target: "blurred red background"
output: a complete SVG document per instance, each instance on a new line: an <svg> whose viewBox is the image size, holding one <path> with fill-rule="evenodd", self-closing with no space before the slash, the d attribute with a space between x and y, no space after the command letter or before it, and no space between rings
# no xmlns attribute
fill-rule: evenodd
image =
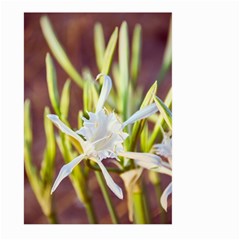
<svg viewBox="0 0 240 240"><path fill-rule="evenodd" d="M89 67L95 77L98 73L95 57L93 38L93 29L96 22L102 22L106 43L116 26L120 26L125 19L128 24L129 35L131 41L133 31L135 24L140 23L142 27L142 53L141 68L139 76L139 84L144 85L145 92L157 77L160 71L164 50L166 43L171 15L170 13L143 13L139 14L135 13L61 13L57 14L47 14L52 23L58 38L64 47L73 64L79 72L85 67ZM45 59L46 53L50 51L41 31L39 22L40 18L43 14L25 13L24 19L24 98L31 99L31 110L33 125L33 161L38 168L41 164L45 142L43 122L43 112L45 106L51 106L48 95L46 80ZM68 178L66 178L54 194L54 199L58 217L60 223L88 223L83 206L77 198L73 188ZM47 223L47 222L30 187L26 174L24 176L24 223ZM112 223L102 196L101 191L96 181L94 174L90 175L90 187L93 193L93 202L95 206L100 223ZM82 92L72 81L71 92L71 102L69 115L69 119L72 126L77 126L77 114L82 105ZM145 176L147 183L147 190L151 208L150 214L153 223L159 223L159 216L160 212L153 188ZM126 200L119 200L110 192L117 211L119 215L121 223L129 223L127 212L127 204ZM171 72L170 70L159 88L158 96L164 98L171 85ZM59 88L60 92L68 76L54 59L57 70ZM64 163L60 154L58 152L56 160L56 174ZM170 180L166 175L162 179L162 187L166 187ZM172 208L170 206L167 215L167 222L171 223ZM111 174L116 182L122 187L124 186L120 178ZM116 51L114 60L118 58Z"/></svg>

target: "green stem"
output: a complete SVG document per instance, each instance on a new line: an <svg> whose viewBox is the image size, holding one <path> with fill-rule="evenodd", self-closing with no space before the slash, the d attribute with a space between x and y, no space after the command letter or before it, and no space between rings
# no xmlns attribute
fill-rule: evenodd
<svg viewBox="0 0 240 240"><path fill-rule="evenodd" d="M96 216L94 210L92 203L92 201L89 201L85 203L85 208L89 223L92 224L96 224L97 222Z"/></svg>
<svg viewBox="0 0 240 240"><path fill-rule="evenodd" d="M55 213L53 211L51 214L47 216L47 218L50 224L58 224L58 221Z"/></svg>
<svg viewBox="0 0 240 240"><path fill-rule="evenodd" d="M150 172L149 174L150 180L151 181L153 185L155 190L156 196L160 211L160 223L165 224L167 220L167 216L165 211L162 207L160 203L160 199L162 194L161 183L161 179L158 173L154 172Z"/></svg>
<svg viewBox="0 0 240 240"><path fill-rule="evenodd" d="M119 223L119 220L114 207L109 194L108 189L106 185L106 184L101 172L95 171L95 174L100 187L103 194L104 199L108 209L112 222L115 224Z"/></svg>
<svg viewBox="0 0 240 240"><path fill-rule="evenodd" d="M146 213L146 204L144 196L142 189L140 185L140 183L137 183L134 190L133 194L133 198L134 216L134 220L136 224L145 224L149 223L148 221L148 217Z"/></svg>

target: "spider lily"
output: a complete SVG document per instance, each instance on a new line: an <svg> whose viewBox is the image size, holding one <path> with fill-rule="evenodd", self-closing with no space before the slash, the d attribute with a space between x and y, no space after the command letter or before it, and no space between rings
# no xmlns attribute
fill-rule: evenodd
<svg viewBox="0 0 240 240"><path fill-rule="evenodd" d="M169 134L164 134L164 136L163 140L161 144L155 144L152 149L152 151L156 153L158 155L160 155L166 158L167 158L168 161L170 166L170 169L172 169L172 139L171 139ZM160 202L165 211L167 211L167 201L168 197L172 192L172 183L170 183L166 188L162 194L161 199L160 197Z"/></svg>
<svg viewBox="0 0 240 240"><path fill-rule="evenodd" d="M117 197L121 199L123 198L122 189L115 183L102 162L105 158L113 158L118 160L118 156L122 156L131 157L131 153L124 152L123 143L128 136L123 130L126 126L144 118L146 118L158 111L158 109L155 103L151 104L144 108L134 113L129 119L122 123L113 112L109 113L104 109L104 104L107 99L112 87L112 81L110 77L99 73L96 80L103 76L104 78L103 85L96 108L96 113L88 112L89 119L82 117L83 121L83 127L76 132L72 130L61 121L57 115L48 115L49 119L64 133L72 137L78 141L83 149L83 153L62 167L53 185L51 192L52 194L54 192L62 180L70 174L75 166L85 159L90 159L99 165L108 186ZM152 159L153 162L157 160Z"/></svg>
<svg viewBox="0 0 240 240"><path fill-rule="evenodd" d="M153 146L152 151L154 153L133 153L135 152L129 153L130 152L121 153L121 156L128 157L133 159L136 165L140 166L140 168L133 169L123 173L120 175L124 182L128 197L129 220L133 222L133 205L132 196L134 187L137 181L142 174L143 168L164 174L172 176L172 140L168 134L164 134L164 138L161 144L157 144ZM161 197L160 202L166 212L167 210L167 200L168 196L172 193L172 183L170 183L164 191ZM162 159L158 154L168 159L168 163L162 160Z"/></svg>

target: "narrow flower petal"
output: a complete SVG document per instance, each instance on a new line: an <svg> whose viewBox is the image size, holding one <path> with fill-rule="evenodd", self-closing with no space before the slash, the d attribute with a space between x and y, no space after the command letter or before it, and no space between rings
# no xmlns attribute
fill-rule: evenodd
<svg viewBox="0 0 240 240"><path fill-rule="evenodd" d="M67 126L61 121L57 115L51 114L49 114L47 115L50 120L64 133L74 138L80 143L83 148L84 145L84 140L76 133Z"/></svg>
<svg viewBox="0 0 240 240"><path fill-rule="evenodd" d="M172 193L172 183L170 183L167 187L162 194L161 199L160 197L160 202L164 210L167 212L167 208L168 204L167 200L169 195Z"/></svg>
<svg viewBox="0 0 240 240"><path fill-rule="evenodd" d="M154 154L148 153L129 152L122 152L118 153L119 156L128 157L126 158L134 159L135 163L140 166L144 168L158 172L172 176L172 172L170 164L167 163L162 160L161 157L158 156Z"/></svg>
<svg viewBox="0 0 240 240"><path fill-rule="evenodd" d="M142 168L137 168L139 169L133 169L129 171L123 173L119 176L123 179L125 187L127 192L128 204L128 216L130 221L133 222L133 201L132 199L134 186L139 178L143 170Z"/></svg>
<svg viewBox="0 0 240 240"><path fill-rule="evenodd" d="M84 156L85 155L81 155L79 156L74 159L69 163L63 166L60 171L55 181L51 190L51 195L54 192L62 180L70 174L75 166L82 160L83 160Z"/></svg>
<svg viewBox="0 0 240 240"><path fill-rule="evenodd" d="M100 111L103 107L106 100L111 90L112 86L112 81L110 77L106 75L102 74L100 74L95 78L97 79L101 77L102 75L104 78L103 85L101 91L99 99L97 104L96 111L96 112Z"/></svg>
<svg viewBox="0 0 240 240"><path fill-rule="evenodd" d="M139 120L146 118L150 116L158 111L158 109L155 103L153 103L151 104L146 107L141 109L136 112L127 120L123 123L122 128Z"/></svg>
<svg viewBox="0 0 240 240"><path fill-rule="evenodd" d="M101 169L105 179L108 186L112 191L119 199L123 199L123 195L122 190L113 180L111 176L109 174L105 167L102 163L101 161L97 161L98 164Z"/></svg>

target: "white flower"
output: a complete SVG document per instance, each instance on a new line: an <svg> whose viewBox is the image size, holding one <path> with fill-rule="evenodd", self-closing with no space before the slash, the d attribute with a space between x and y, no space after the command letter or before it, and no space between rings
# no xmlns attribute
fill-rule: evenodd
<svg viewBox="0 0 240 240"><path fill-rule="evenodd" d="M128 204L129 220L133 222L133 207L132 196L134 189L135 184L141 175L143 168L154 171L171 176L172 176L172 140L169 134L164 133L164 137L162 143L154 145L151 152L154 153L147 153L125 152L118 154L120 155L134 160L135 164L141 167L139 168L133 169L126 172L120 175L124 182L128 197ZM167 200L168 196L172 193L172 183L170 183L164 191L160 199L160 202L165 211L167 211ZM163 161L161 157L157 155L163 156L167 158L169 163Z"/></svg>
<svg viewBox="0 0 240 240"><path fill-rule="evenodd" d="M153 146L152 151L159 155L164 156L168 160L171 171L172 171L172 139L170 138L170 134L164 134L164 136L163 140L161 144L157 144ZM170 183L163 192L161 198L160 197L160 202L165 211L167 211L167 201L168 197L172 192L172 183Z"/></svg>
<svg viewBox="0 0 240 240"><path fill-rule="evenodd" d="M110 77L102 74L99 74L96 79L102 76L104 77L104 81L96 109L96 113L88 112L89 118L90 119L82 118L84 122L82 128L75 132L68 127L61 121L57 115L47 115L59 129L66 134L76 139L81 145L83 149L83 153L61 168L57 178L54 183L51 192L52 194L56 189L61 181L71 173L73 168L84 159L90 159L96 162L101 169L108 186L115 194L118 198L122 199L123 195L122 190L113 180L102 163L102 160L108 158L113 158L118 159L118 156L123 156L124 152L123 144L124 140L128 137L127 133L123 132L124 127L135 122L151 115L158 111L156 104L154 103L134 113L128 120L123 123L120 121L114 113L109 113L103 108L112 87L112 82Z"/></svg>

